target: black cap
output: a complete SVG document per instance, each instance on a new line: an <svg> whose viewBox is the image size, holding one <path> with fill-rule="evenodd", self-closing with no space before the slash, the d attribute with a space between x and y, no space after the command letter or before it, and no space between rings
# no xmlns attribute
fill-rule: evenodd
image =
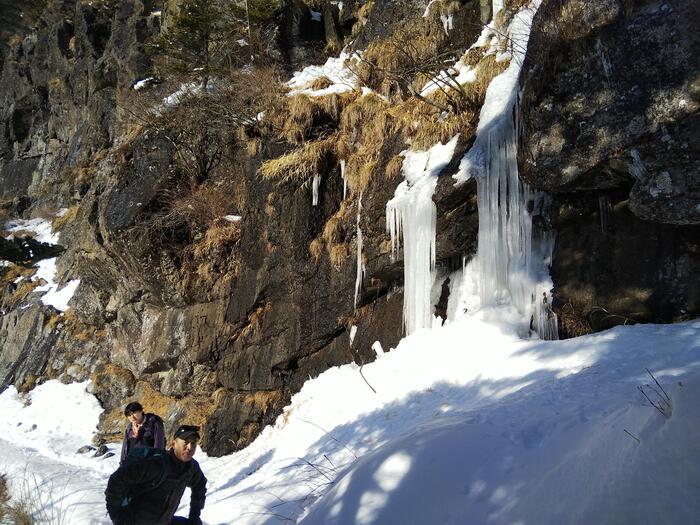
<svg viewBox="0 0 700 525"><path fill-rule="evenodd" d="M134 401L126 405L125 409L124 410L124 415L128 417L131 414L136 412L143 411L143 409L142 405L138 402Z"/></svg>
<svg viewBox="0 0 700 525"><path fill-rule="evenodd" d="M194 438L198 440L200 437L199 431L200 427L199 426L185 425L181 425L175 432L173 437L176 439L190 440Z"/></svg>

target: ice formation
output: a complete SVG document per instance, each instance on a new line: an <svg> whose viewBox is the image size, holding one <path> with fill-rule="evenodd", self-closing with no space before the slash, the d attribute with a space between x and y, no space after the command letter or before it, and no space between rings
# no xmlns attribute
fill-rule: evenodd
<svg viewBox="0 0 700 525"><path fill-rule="evenodd" d="M396 189L394 197L386 204L387 232L391 235L392 257L396 258L403 237L404 267L404 304L403 308L405 329L409 335L419 329L431 327L433 315L431 301L431 290L434 278L435 252L436 208L432 198L437 182L437 175L451 161L457 142L458 134L445 145L439 143L426 151L403 151L404 160L401 171L405 179Z"/></svg>
<svg viewBox="0 0 700 525"><path fill-rule="evenodd" d="M345 199L347 195L347 181L345 173L346 161L343 159L340 160L340 165L341 177L343 181L343 199Z"/></svg>
<svg viewBox="0 0 700 525"><path fill-rule="evenodd" d="M320 175L316 174L313 179L312 188L312 205L317 207L318 203L319 190L320 180Z"/></svg>
<svg viewBox="0 0 700 525"><path fill-rule="evenodd" d="M550 292L552 285L548 272L553 246L553 238L546 232L533 231L533 215L540 213L546 203L545 197L533 191L519 179L517 161L518 119L518 81L535 8L525 8L516 16L510 29L512 59L508 68L490 82L481 112L475 143L462 160L457 177L458 183L476 177L479 220L478 247L478 286L481 307L510 304L520 313L525 328L533 327L543 339L557 339L557 319L551 308Z"/></svg>
<svg viewBox="0 0 700 525"><path fill-rule="evenodd" d="M357 225L357 271L355 287L354 306L356 309L358 302L359 292L361 287L365 269L362 261L363 239L362 230L361 232L360 224L362 205L362 196L360 195L358 202Z"/></svg>

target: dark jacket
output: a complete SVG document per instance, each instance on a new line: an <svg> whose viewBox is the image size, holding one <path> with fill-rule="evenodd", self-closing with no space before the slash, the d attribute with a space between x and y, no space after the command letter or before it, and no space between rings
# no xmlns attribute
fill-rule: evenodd
<svg viewBox="0 0 700 525"><path fill-rule="evenodd" d="M131 422L128 424L125 430L122 446L120 465L123 463L129 451L134 448L146 446L161 449L165 449L165 435L163 421L158 415L151 413L146 413L144 416L144 422L137 437L133 435Z"/></svg>
<svg viewBox="0 0 700 525"><path fill-rule="evenodd" d="M171 449L165 456L168 475L161 485L150 491L145 492L144 488L160 479L162 472L163 458L153 457L131 464L121 466L110 476L105 493L107 510L114 525L169 525L177 509L186 487L191 487L190 519L198 520L201 510L204 506L207 481L195 459L185 463L178 460ZM131 498L128 507L121 506L126 498Z"/></svg>

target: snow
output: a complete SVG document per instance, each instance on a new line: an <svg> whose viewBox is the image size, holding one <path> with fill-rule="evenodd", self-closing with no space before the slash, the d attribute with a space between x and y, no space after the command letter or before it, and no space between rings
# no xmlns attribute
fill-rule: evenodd
<svg viewBox="0 0 700 525"><path fill-rule="evenodd" d="M484 309L476 315L456 317L444 326L416 332L386 354L375 344L379 359L363 367L363 376L377 391L370 390L354 364L333 368L306 383L274 425L269 427L247 448L224 458L209 458L199 450L197 456L210 484L203 518L206 524L264 525L280 519L307 525L414 523L436 524L489 523L692 523L700 510L700 457L697 407L700 400L700 321L671 325L621 326L606 332L564 341L522 340L504 319L503 313ZM102 492L118 456L102 459L76 454L77 448L88 442L101 411L95 399L85 391L86 384L63 385L53 380L32 392L28 407L12 387L0 395L0 409L10 423L0 438L4 452L0 470L11 473L13 487L31 473L49 510L59 508L71 515L70 524L106 524ZM672 415L666 418L648 404L636 387L653 382L644 370L648 367L671 397ZM61 490L58 498L48 484Z"/></svg>
<svg viewBox="0 0 700 525"><path fill-rule="evenodd" d="M202 89L200 84L194 82L190 82L181 84L175 92L168 96L164 98L162 102L165 107L169 107L174 106L178 104L185 98L192 95L199 93Z"/></svg>
<svg viewBox="0 0 700 525"><path fill-rule="evenodd" d="M34 292L42 293L41 302L46 305L52 306L60 311L68 310L68 302L72 297L79 284L80 280L71 280L60 288L55 280L57 257L39 261L36 265L37 272L31 277L31 281L44 280L45 284L35 287ZM40 242L54 245L59 243L59 233L53 231L51 221L43 218L36 218L27 220L19 219L8 221L3 228L9 234L6 238L12 238L15 234L28 235ZM63 216L68 210L64 208L57 212L57 216ZM16 283L22 280L18 279Z"/></svg>
<svg viewBox="0 0 700 525"><path fill-rule="evenodd" d="M134 90L139 91L149 86L155 80L154 77L148 77L146 78L138 81L134 83L133 88Z"/></svg>
<svg viewBox="0 0 700 525"><path fill-rule="evenodd" d="M237 222L241 220L242 220L242 216L236 215L227 215L223 217L224 219L225 220L229 222Z"/></svg>
<svg viewBox="0 0 700 525"><path fill-rule="evenodd" d="M437 184L437 176L452 159L459 135L455 135L446 145L439 143L426 151L403 151L402 174L405 180L399 184L392 199L386 204L387 231L391 237L392 257L395 259L403 237L404 245L404 320L406 331L409 335L418 329L430 327L432 323L431 291L434 278L436 210L432 197Z"/></svg>
<svg viewBox="0 0 700 525"><path fill-rule="evenodd" d="M357 83L357 78L350 68L346 67L346 61L354 59L351 55L344 51L337 58L333 57L328 58L325 64L321 66L309 66L298 72L295 72L292 78L287 84L291 90L289 96L303 94L316 97L342 93L352 91L355 87ZM316 80L324 77L328 78L332 84L326 88L315 90L310 88L311 84Z"/></svg>
<svg viewBox="0 0 700 525"><path fill-rule="evenodd" d="M5 223L4 228L6 232L11 234L5 238L13 238L15 233L22 235L27 234L39 242L51 244L58 244L59 240L59 234L52 231L51 221L43 218L36 218L27 220L19 219L11 220Z"/></svg>

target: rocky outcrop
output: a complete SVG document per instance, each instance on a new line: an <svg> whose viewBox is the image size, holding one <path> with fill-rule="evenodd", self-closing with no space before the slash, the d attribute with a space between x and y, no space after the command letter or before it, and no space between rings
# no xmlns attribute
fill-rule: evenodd
<svg viewBox="0 0 700 525"><path fill-rule="evenodd" d="M700 308L694 284L698 282L700 206L700 101L698 86L700 60L696 51L700 41L695 22L700 14L698 2L620 2L616 0L576 1L544 1L535 19L525 67L520 118L522 133L520 155L521 175L530 185L553 194L557 213L552 227L558 232L552 270L555 288L555 305L560 313L585 317L596 327L632 321L669 321L699 314Z"/></svg>

